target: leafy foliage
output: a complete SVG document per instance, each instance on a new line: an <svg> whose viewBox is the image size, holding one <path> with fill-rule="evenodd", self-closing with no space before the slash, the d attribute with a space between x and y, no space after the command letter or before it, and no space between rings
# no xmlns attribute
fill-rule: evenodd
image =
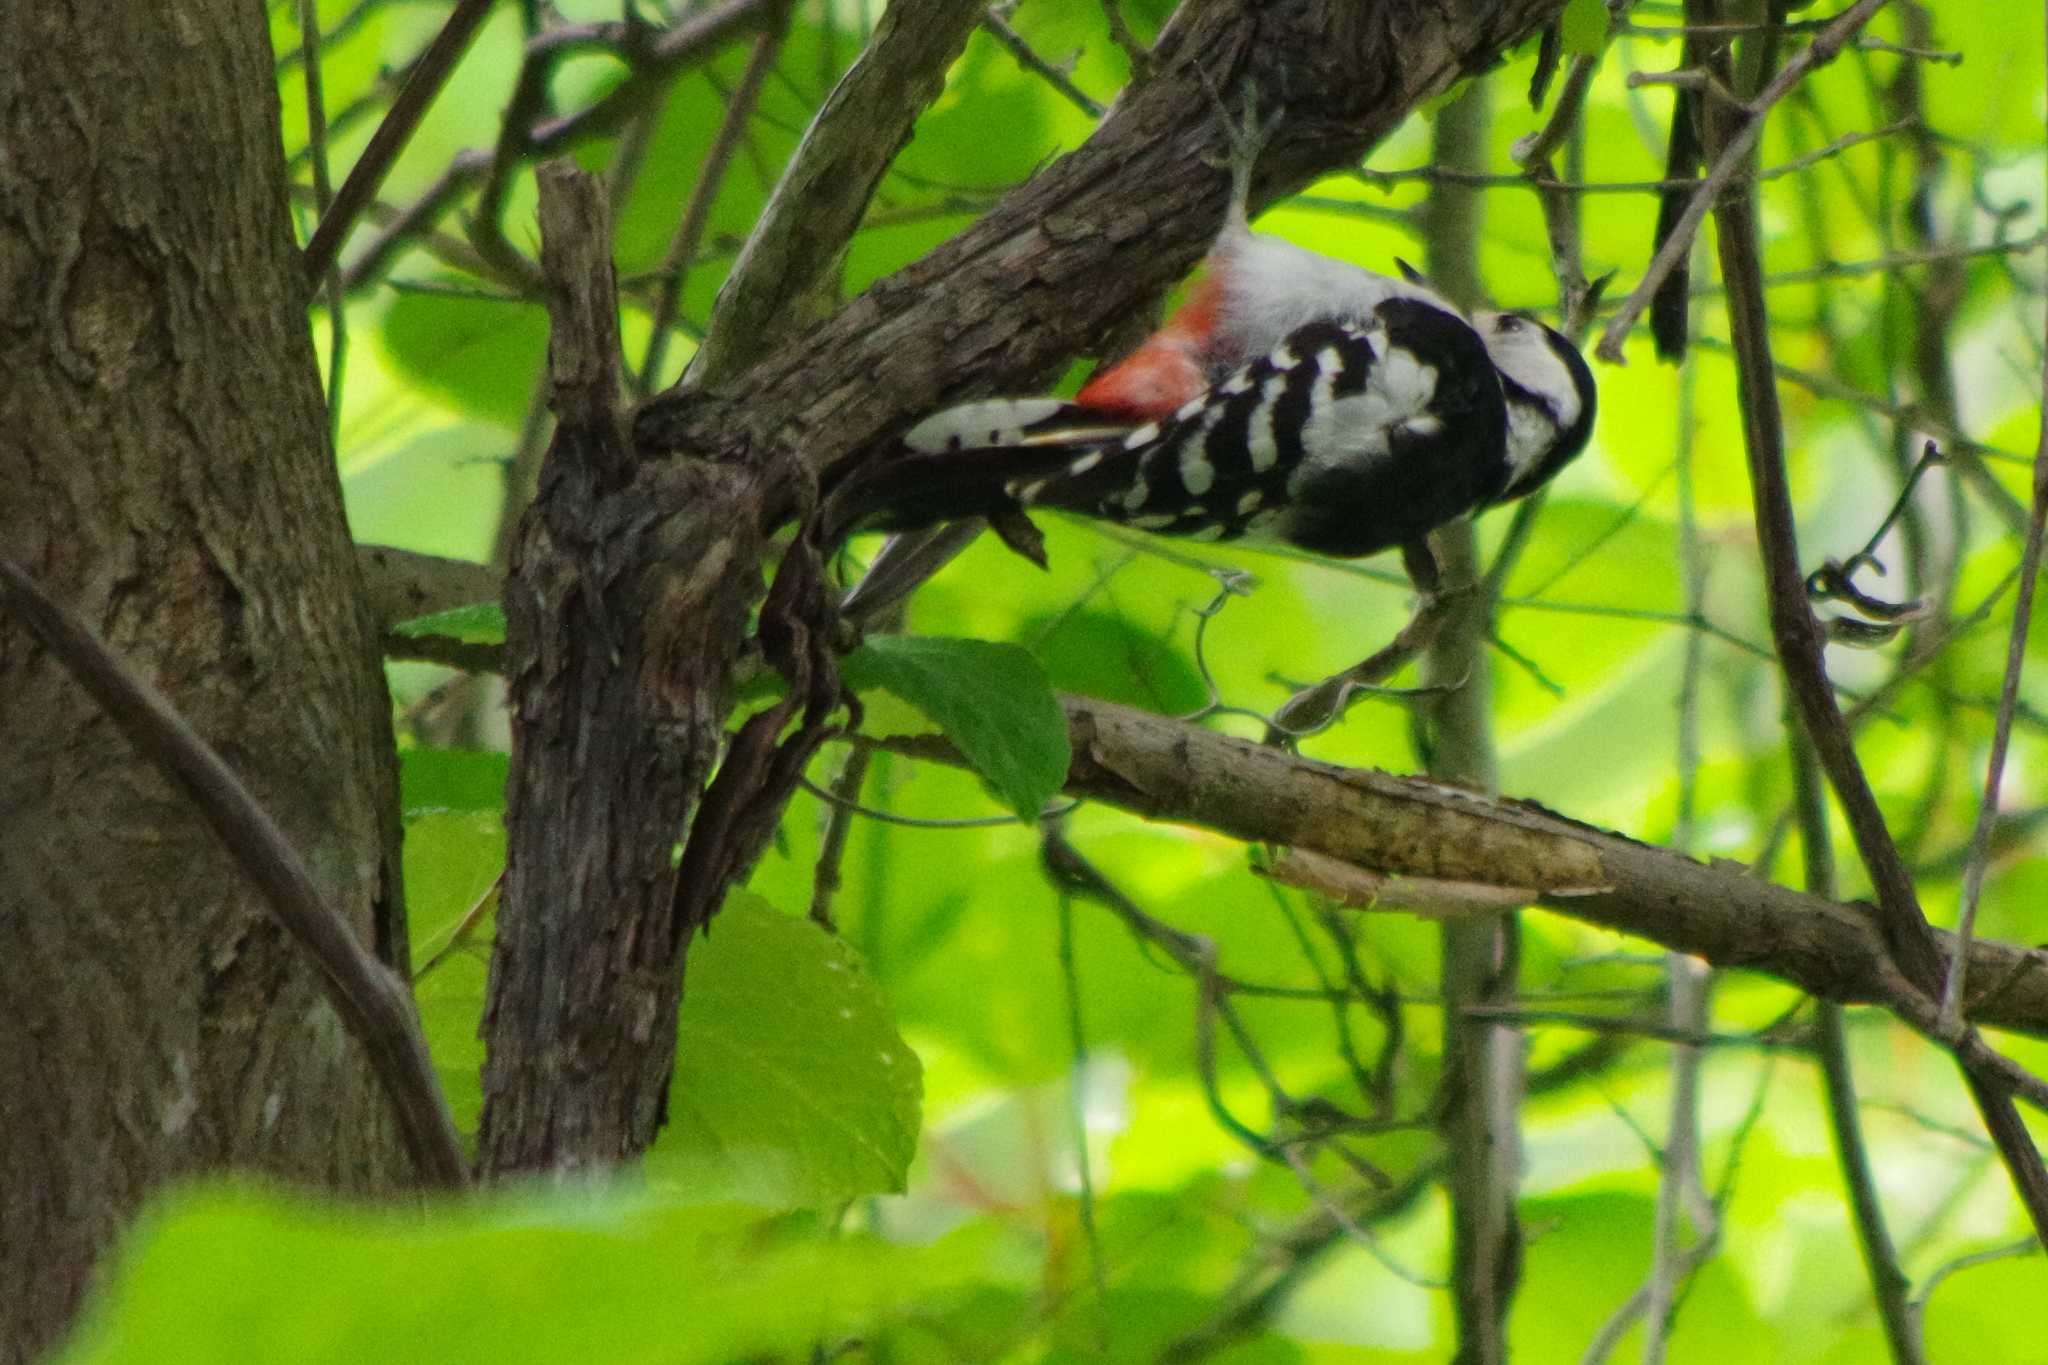
<svg viewBox="0 0 2048 1365"><path fill-rule="evenodd" d="M849 687L884 687L933 719L1020 818L1034 819L1065 778L1070 758L1066 722L1038 661L1017 646L971 639L877 635L844 660L843 675Z"/></svg>
<svg viewBox="0 0 2048 1365"><path fill-rule="evenodd" d="M885 1001L853 950L810 923L782 915L755 897L736 892L719 914L708 943L692 956L679 1033L667 1128L645 1161L648 1177L701 1201L740 1200L780 1208L827 1207L861 1195L902 1190L918 1134L921 1092L920 1062L895 1031Z"/></svg>
<svg viewBox="0 0 2048 1365"><path fill-rule="evenodd" d="M1390 568L1122 538L1055 519L1044 575L982 542L916 595L905 635L876 635L844 665L880 730L937 724L975 774L874 754L859 802L911 823L980 814L989 788L1022 821L944 830L872 822L800 796L772 850L692 955L668 1127L634 1196L505 1195L416 1217L321 1208L238 1188L206 1188L169 1198L138 1233L73 1359L797 1360L857 1337L880 1359L1444 1360L1450 1349L1442 1143L1430 1124L1444 1067L1436 926L1333 909L1251 875L1245 850L1213 835L1081 808L1063 830L1139 913L1076 897L1065 932L1033 822L1059 787L1070 756L1054 686L1174 714L1225 705L1210 723L1251 736L1288 691L1383 645L1407 618L1409 588ZM2004 652L2018 505L2039 420L2038 250L2042 52L1997 6L1890 6L1872 33L1772 114L1760 153L1772 324L1803 549L1812 564L1856 550L1884 515L1926 430L1974 464L1935 476L1869 587L1930 600L1927 625L1880 651L1829 651L1844 696L1879 698L1859 735L1864 762L1937 920L1955 904ZM1734 371L1713 283L1701 277L1692 357L1669 370L1633 337L1626 368L1600 366L1602 416L1591 453L1561 477L1506 576L1488 678L1503 788L1588 821L1793 879L1792 775L1758 575ZM1674 1088L1663 955L1556 915L1522 917L1531 1093L1522 1111L1524 1283L1509 1330L1516 1359L1575 1360L1649 1273ZM1674 1309L1670 1360L1874 1361L1884 1351L1818 1096L1809 1005L1774 980L1734 971L1716 976L1699 1087L1699 1187L1686 1238L1714 1238ZM497 477L541 391L542 309L434 242L351 302L338 453L355 525L420 550L481 557L498 530ZM2034 1263L1995 1260L1934 1279L1955 1258L2011 1242L2023 1229L1938 1053L1880 1013L1851 1011L1849 1038L1877 1180L1937 1359L2027 1359ZM502 860L502 757L455 750L489 725L422 716L442 673L393 670L405 732L409 906L422 1015L460 1121L474 1126L491 883ZM1090 128L1088 115L978 33L845 254L850 290L897 270ZM1601 59L1567 166L1585 271L1628 289L1648 258L1670 93L1628 79L1679 62L1674 8L1570 3L1564 47ZM684 278L671 379L786 151L856 48L847 6L802 8ZM629 362L645 355L660 269L745 53L678 78L624 198L618 241ZM1333 176L1259 226L1373 269L1414 254L1432 130L1418 117L1375 147L1363 177ZM2038 941L2048 685L2030 673L1983 910L1986 933ZM509 12L491 25L385 194L408 202L457 148L492 146L521 36ZM1552 309L1558 287L1541 203L1512 183L1486 195L1480 272L1502 306ZM1096 100L1110 100L1127 73L1093 2L1057 0L1016 10L1013 27ZM414 6L376 6L325 49L328 102L371 96L424 37ZM1416 771L1425 759L1401 699L1372 697L1305 749L1322 760ZM1520 106L1531 55L1497 75L1486 170L1513 172L1512 146L1549 115ZM572 103L620 78L598 61L564 63L550 95ZM587 166L613 167L633 145L619 132L576 148ZM303 85L281 75L289 146L304 146ZM513 175L507 235L523 248L532 190ZM1842 896L1867 895L1852 845L1837 838ZM1509 515L1481 521L1481 561L1497 564ZM828 902L839 940L780 910ZM491 640L492 621L466 616L433 631ZM1302 1135L1332 1115L1352 1124L1334 1144ZM616 18L616 5L562 4L569 19ZM1641 1323L1620 1331L1616 1359L1642 1351ZM1122 7L1149 35L1164 3ZM835 892L819 861L840 831ZM1890 49L1960 52L1960 68ZM2039 1070L2041 1045L1997 1040ZM368 132L336 129L342 163ZM1160 924L1200 946L1195 969Z"/></svg>

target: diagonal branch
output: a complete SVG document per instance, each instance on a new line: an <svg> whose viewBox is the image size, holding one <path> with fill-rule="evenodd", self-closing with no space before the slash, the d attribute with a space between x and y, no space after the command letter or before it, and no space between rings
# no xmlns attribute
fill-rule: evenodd
<svg viewBox="0 0 2048 1365"><path fill-rule="evenodd" d="M1897 968L1919 996L1940 997L1943 964L1906 867L1854 749L1853 738L1826 675L1822 632L1808 605L1785 462L1784 433L1773 371L1753 185L1736 185L1715 202L1716 232L1736 365L1759 546L1761 550L1772 630L1786 683L1819 761L1840 802L1878 898L1876 921ZM2048 1171L2017 1113L2011 1095L2031 1080L2002 1061L1967 1028L1939 1034L1963 1066L1974 1099L2039 1235L2048 1240ZM1717 101L1707 101L1703 121L1706 149L1720 161L1739 148L1728 110Z"/></svg>
<svg viewBox="0 0 2048 1365"><path fill-rule="evenodd" d="M316 280L327 274L355 220L375 196L376 191L491 8L493 0L462 0L429 46L320 221L302 254L309 279Z"/></svg>
<svg viewBox="0 0 2048 1365"><path fill-rule="evenodd" d="M2005 762L2024 664L2035 590L2043 555L2044 523L2048 523L2048 361L2044 361L2042 418L2033 471L2032 508L2024 543L2012 624L1991 749L1987 759L1984 792L1972 835L1964 876L1958 927L1959 941L1966 946L1973 935L1976 911L1990 857L1991 833L1998 812ZM1942 1019L1945 1027L1958 1027L1967 971L1967 952L1958 952L1951 961L1942 994Z"/></svg>
<svg viewBox="0 0 2048 1365"><path fill-rule="evenodd" d="M918 115L940 91L946 72L987 10L984 0L898 0L886 10L865 50L827 98L791 159L718 296L704 342L690 368L687 383L715 388L728 381L818 315L802 305L819 289L855 231L875 189Z"/></svg>
<svg viewBox="0 0 2048 1365"><path fill-rule="evenodd" d="M467 1167L449 1108L434 1072L406 984L365 949L321 893L308 867L280 828L236 774L155 688L129 670L81 620L50 596L10 558L0 554L0 599L59 659L122 732L185 794L220 842L262 892L277 919L314 964L336 1013L364 1048L394 1110L407 1147L425 1184L453 1188L465 1184Z"/></svg>
<svg viewBox="0 0 2048 1365"><path fill-rule="evenodd" d="M635 438L652 451L690 451L759 464L794 456L825 472L925 412L976 393L1039 385L1183 276L1211 241L1229 195L1228 176L1207 166L1224 147L1213 90L1248 85L1279 120L1251 187L1255 207L1357 158L1420 103L1493 62L1501 50L1562 9L1562 0L1427 4L1411 0L1368 7L1332 0L1283 7L1214 0L1182 8L1156 48L1156 78L1124 94L1087 143L1015 190L992 212L911 266L878 283L824 322L779 343L742 379L672 391L650 401L636 417Z"/></svg>
<svg viewBox="0 0 2048 1365"><path fill-rule="evenodd" d="M1809 46L1785 64L1776 77L1746 107L1747 116L1740 126L1730 131L1708 175L1704 178L1638 284L1610 320L1595 351L1600 359L1613 364L1625 363L1621 343L1664 280L1690 252L1696 234L1710 209L1744 167L1760 136L1768 111L1815 69L1831 61L1848 41L1889 0L1859 0L1816 34Z"/></svg>
<svg viewBox="0 0 2048 1365"><path fill-rule="evenodd" d="M664 365L670 334L674 327L692 266L730 163L754 114L767 78L783 48L787 30L787 12L755 38L746 68L726 101L726 112L698 169L697 177L658 272L661 282L650 324L650 334L642 363L632 380L633 395L643 399L652 389Z"/></svg>
<svg viewBox="0 0 2048 1365"><path fill-rule="evenodd" d="M1764 972L1826 999L1882 1005L1924 1033L1932 1029L1937 1001L1899 974L1865 905L1839 903L1760 880L1747 866L1722 860L1706 863L1582 824L1523 802L1485 797L1429 781L1331 765L1109 702L1063 697L1074 755L1065 791L1153 819L1208 828L1236 839L1306 849L1392 876L1518 888L1530 902L1573 919L1646 939L1726 967ZM1985 984L1970 1013L1986 1024L2048 1037L2048 955L1992 940L1972 945L1972 980ZM943 738L916 735L879 741L887 749L958 766L964 761Z"/></svg>

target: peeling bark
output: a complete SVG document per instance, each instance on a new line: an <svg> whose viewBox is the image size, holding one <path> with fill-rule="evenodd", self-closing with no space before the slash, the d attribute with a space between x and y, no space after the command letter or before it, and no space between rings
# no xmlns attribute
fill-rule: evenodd
<svg viewBox="0 0 2048 1365"><path fill-rule="evenodd" d="M1354 159L1416 107L1560 9L1562 0L1357 5L1349 0L1192 0L1159 41L1155 78L1123 99L1087 144L1024 186L975 226L714 388L677 388L644 404L619 450L552 451L508 591L508 672L514 711L510 867L491 991L481 1159L485 1170L574 1167L632 1156L651 1142L662 1118L682 955L695 920L713 911L786 799L796 762L816 743L830 673L809 568L785 561L761 646L808 706L803 729L776 747L787 712L751 717L698 811L729 708L727 678L746 646L742 627L770 530L808 508L818 479L944 400L995 387L1031 388L1185 273L1212 237L1227 198L1227 175L1204 164L1226 145L1213 92L1251 85L1264 108L1286 111L1254 189L1264 199ZM671 874L671 850L695 815L683 886ZM556 297L556 347L563 345L564 301Z"/></svg>

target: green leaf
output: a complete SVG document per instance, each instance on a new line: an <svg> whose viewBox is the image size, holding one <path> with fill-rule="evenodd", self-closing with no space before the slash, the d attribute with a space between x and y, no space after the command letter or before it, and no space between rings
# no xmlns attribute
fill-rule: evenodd
<svg viewBox="0 0 2048 1365"><path fill-rule="evenodd" d="M504 644L506 636L506 623L502 605L496 602L480 602L466 605L400 622L392 628L396 634L412 637L444 637L470 644Z"/></svg>
<svg viewBox="0 0 2048 1365"><path fill-rule="evenodd" d="M417 747L400 751L401 799L403 814L408 821L434 811L502 811L510 757L500 751Z"/></svg>
<svg viewBox="0 0 2048 1365"><path fill-rule="evenodd" d="M1561 39L1565 52L1573 55L1598 56L1605 46L1609 25L1609 15L1605 0L1569 0L1560 18Z"/></svg>
<svg viewBox="0 0 2048 1365"><path fill-rule="evenodd" d="M1017 645L951 637L877 636L843 661L842 675L856 690L879 685L919 709L940 727L1003 800L1025 820L1035 819L1064 781L1071 757L1064 715L1039 663Z"/></svg>
<svg viewBox="0 0 2048 1365"><path fill-rule="evenodd" d="M543 309L524 300L435 292L401 292L387 314L379 335L394 366L420 389L430 391L463 412L516 430L523 421L545 358L547 322Z"/></svg>
<svg viewBox="0 0 2048 1365"><path fill-rule="evenodd" d="M409 937L411 941L415 1002L433 1063L460 1130L466 1135L474 1133L482 1106L480 1074L485 1052L478 1032L486 990L493 925L488 913L472 924L468 918L490 892L505 866L506 833L499 809L443 808L408 811L403 849Z"/></svg>
<svg viewBox="0 0 2048 1365"><path fill-rule="evenodd" d="M367 1361L431 1361L443 1365L544 1365L585 1360L617 1365L712 1365L742 1359L808 1359L817 1341L869 1333L971 1277L975 1268L948 1247L890 1246L851 1233L830 1240L801 1227L769 1225L739 1211L676 1208L579 1183L567 1191L528 1186L422 1208L416 1203L350 1206L224 1182L173 1191L145 1212L61 1361L69 1365L274 1361L305 1365L353 1365Z"/></svg>
<svg viewBox="0 0 2048 1365"><path fill-rule="evenodd" d="M1050 682L1058 689L1168 714L1200 709L1208 699L1207 690L1191 660L1158 631L1118 613L1085 609L1034 616L1023 624L1022 636L1033 640Z"/></svg>
<svg viewBox="0 0 2048 1365"><path fill-rule="evenodd" d="M858 1196L903 1189L920 1122L922 1075L919 1060L899 1036L883 996L852 949L810 922L781 914L750 893L734 892L704 940L690 954L666 1127L644 1163L649 1177L703 1201L736 1200L777 1208L833 1205Z"/></svg>

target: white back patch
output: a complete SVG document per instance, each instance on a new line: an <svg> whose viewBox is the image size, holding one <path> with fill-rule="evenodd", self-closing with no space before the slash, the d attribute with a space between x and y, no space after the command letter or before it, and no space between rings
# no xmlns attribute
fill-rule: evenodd
<svg viewBox="0 0 2048 1365"><path fill-rule="evenodd" d="M1060 399L995 399L960 405L931 414L904 432L903 441L912 450L928 453L940 453L951 449L1018 444L1024 439L1022 428L1055 416L1070 406Z"/></svg>

